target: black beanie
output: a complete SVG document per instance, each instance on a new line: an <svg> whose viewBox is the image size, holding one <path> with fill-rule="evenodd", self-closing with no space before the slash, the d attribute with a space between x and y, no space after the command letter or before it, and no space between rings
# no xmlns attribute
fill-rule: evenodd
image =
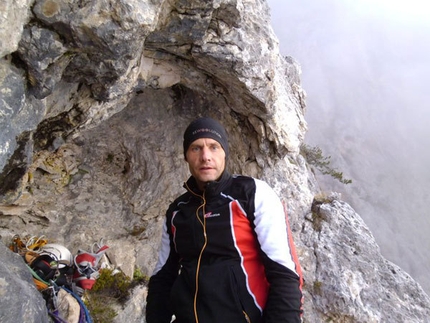
<svg viewBox="0 0 430 323"><path fill-rule="evenodd" d="M219 142L223 149L227 158L229 150L226 130L219 122L211 118L203 117L192 121L187 128L184 133L184 142L183 140L184 155L186 158L186 153L191 143L198 139L203 138L210 138Z"/></svg>

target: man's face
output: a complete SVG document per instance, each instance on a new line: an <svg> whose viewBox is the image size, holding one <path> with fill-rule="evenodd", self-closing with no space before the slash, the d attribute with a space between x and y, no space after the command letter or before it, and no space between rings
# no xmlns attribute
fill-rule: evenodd
<svg viewBox="0 0 430 323"><path fill-rule="evenodd" d="M218 141L208 138L200 138L191 143L186 153L186 161L188 162L190 171L193 176L196 180L199 188L203 190L206 183L212 181L218 180L225 168L225 152Z"/></svg>

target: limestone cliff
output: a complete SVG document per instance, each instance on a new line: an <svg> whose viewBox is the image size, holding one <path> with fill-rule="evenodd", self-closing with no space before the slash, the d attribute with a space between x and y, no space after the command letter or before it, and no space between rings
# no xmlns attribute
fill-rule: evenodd
<svg viewBox="0 0 430 323"><path fill-rule="evenodd" d="M216 117L226 126L232 148L228 167L232 173L241 173L264 179L272 185L287 204L291 223L305 278L305 322L425 322L430 316L430 300L417 283L398 267L383 258L371 234L359 216L337 196L318 196L318 186L299 149L306 130L304 92L300 85L300 69L293 59L280 57L277 40L270 26L270 15L265 0L158 0L98 0L86 1L56 0L16 1L6 0L0 7L3 19L0 23L1 54L0 69L0 200L1 235L4 243L15 234L44 234L74 251L102 238L110 246L109 258L129 276L136 267L149 275L154 267L163 216L168 203L182 191L182 183L188 175L182 152L182 133L189 121L200 115ZM117 322L143 322L144 291L137 290L132 298L118 314ZM1 301L1 313L14 311ZM0 282L0 292L6 289ZM2 262L8 258L1 253Z"/></svg>

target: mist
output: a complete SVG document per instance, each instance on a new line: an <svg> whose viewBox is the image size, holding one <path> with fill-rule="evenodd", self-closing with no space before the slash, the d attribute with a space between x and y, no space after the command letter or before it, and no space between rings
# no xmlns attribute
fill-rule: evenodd
<svg viewBox="0 0 430 323"><path fill-rule="evenodd" d="M308 0L267 0L271 8L272 26L280 41L281 55L294 57L302 67L302 86L307 94L307 107L306 118L309 129L305 140L307 144L321 148L324 155L331 158L331 166L342 172L344 177L353 181L349 185L342 184L326 175L318 175L323 190L340 192L343 199L357 211L369 227L379 245L384 256L404 269L430 294L430 254L430 221L428 203L430 199L430 87L430 6L424 1L357 0L353 1L333 0L312 1Z"/></svg>

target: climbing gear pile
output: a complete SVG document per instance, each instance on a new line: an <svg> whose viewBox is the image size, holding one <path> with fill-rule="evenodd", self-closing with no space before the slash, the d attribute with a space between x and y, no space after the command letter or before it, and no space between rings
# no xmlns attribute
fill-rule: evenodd
<svg viewBox="0 0 430 323"><path fill-rule="evenodd" d="M81 298L86 290L91 290L99 276L100 269L105 265L101 261L106 251L109 247L103 244L101 239L99 243L93 243L90 253L80 249L75 256L64 246L56 243L49 243L45 236L28 236L21 238L18 234L12 238L10 249L22 256L33 276L34 283L45 299L49 313L55 323L93 323L87 308Z"/></svg>

